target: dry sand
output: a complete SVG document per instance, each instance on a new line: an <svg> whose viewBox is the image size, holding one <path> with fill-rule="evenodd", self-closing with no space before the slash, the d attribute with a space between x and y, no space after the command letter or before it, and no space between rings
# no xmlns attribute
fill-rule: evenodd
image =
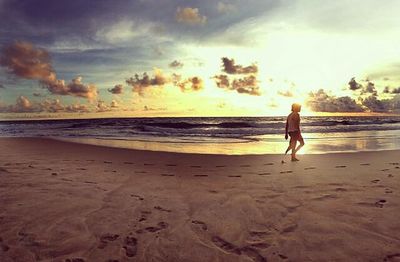
<svg viewBox="0 0 400 262"><path fill-rule="evenodd" d="M300 156L301 162L280 164L281 156L267 155L232 156L183 154L130 150L77 144L46 139L14 138L1 138L0 146L0 261L235 261L400 261L400 151L369 152Z"/></svg>

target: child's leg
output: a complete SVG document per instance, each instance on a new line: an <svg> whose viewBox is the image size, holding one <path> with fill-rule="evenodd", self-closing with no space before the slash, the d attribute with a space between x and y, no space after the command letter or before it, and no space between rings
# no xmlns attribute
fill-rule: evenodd
<svg viewBox="0 0 400 262"><path fill-rule="evenodd" d="M292 147L291 146L291 142L289 142L289 145L287 149L286 150L285 155L289 152Z"/></svg>
<svg viewBox="0 0 400 262"><path fill-rule="evenodd" d="M296 146L297 140L295 139L293 139L290 141L292 152L291 154L292 160L296 158Z"/></svg>
<svg viewBox="0 0 400 262"><path fill-rule="evenodd" d="M297 151L301 149L304 145L305 144L303 139L301 135L299 139L300 144L299 145L296 149L295 151L297 154Z"/></svg>

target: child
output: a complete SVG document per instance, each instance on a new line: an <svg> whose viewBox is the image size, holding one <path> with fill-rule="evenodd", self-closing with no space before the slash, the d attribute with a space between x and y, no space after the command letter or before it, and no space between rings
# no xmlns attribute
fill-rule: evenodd
<svg viewBox="0 0 400 262"><path fill-rule="evenodd" d="M292 150L291 157L291 161L300 161L296 158L296 154L299 149L304 146L304 142L300 129L300 117L299 113L301 110L301 105L295 103L295 104L292 105L292 112L287 118L285 134L285 139L287 140L288 139L288 135L290 136L290 140L289 145L285 153L285 155L290 151L288 150ZM296 149L296 144L299 140L300 144Z"/></svg>

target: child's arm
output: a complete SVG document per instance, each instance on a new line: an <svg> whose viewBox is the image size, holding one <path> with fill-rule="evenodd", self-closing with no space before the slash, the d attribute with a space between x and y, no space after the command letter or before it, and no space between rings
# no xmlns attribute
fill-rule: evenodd
<svg viewBox="0 0 400 262"><path fill-rule="evenodd" d="M287 141L288 137L288 118L286 122L285 133L285 138Z"/></svg>

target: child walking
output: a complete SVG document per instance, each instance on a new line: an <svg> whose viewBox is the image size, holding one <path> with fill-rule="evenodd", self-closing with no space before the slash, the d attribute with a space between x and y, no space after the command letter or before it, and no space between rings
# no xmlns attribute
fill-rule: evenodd
<svg viewBox="0 0 400 262"><path fill-rule="evenodd" d="M304 145L305 144L300 130L300 117L299 113L301 110L301 105L294 103L296 104L292 104L292 113L289 114L286 122L285 137L286 141L290 135L290 140L289 145L285 153L285 155L291 150L292 150L291 155L291 161L299 161L296 157L296 155L297 151L301 149ZM300 143L296 149L297 140Z"/></svg>

